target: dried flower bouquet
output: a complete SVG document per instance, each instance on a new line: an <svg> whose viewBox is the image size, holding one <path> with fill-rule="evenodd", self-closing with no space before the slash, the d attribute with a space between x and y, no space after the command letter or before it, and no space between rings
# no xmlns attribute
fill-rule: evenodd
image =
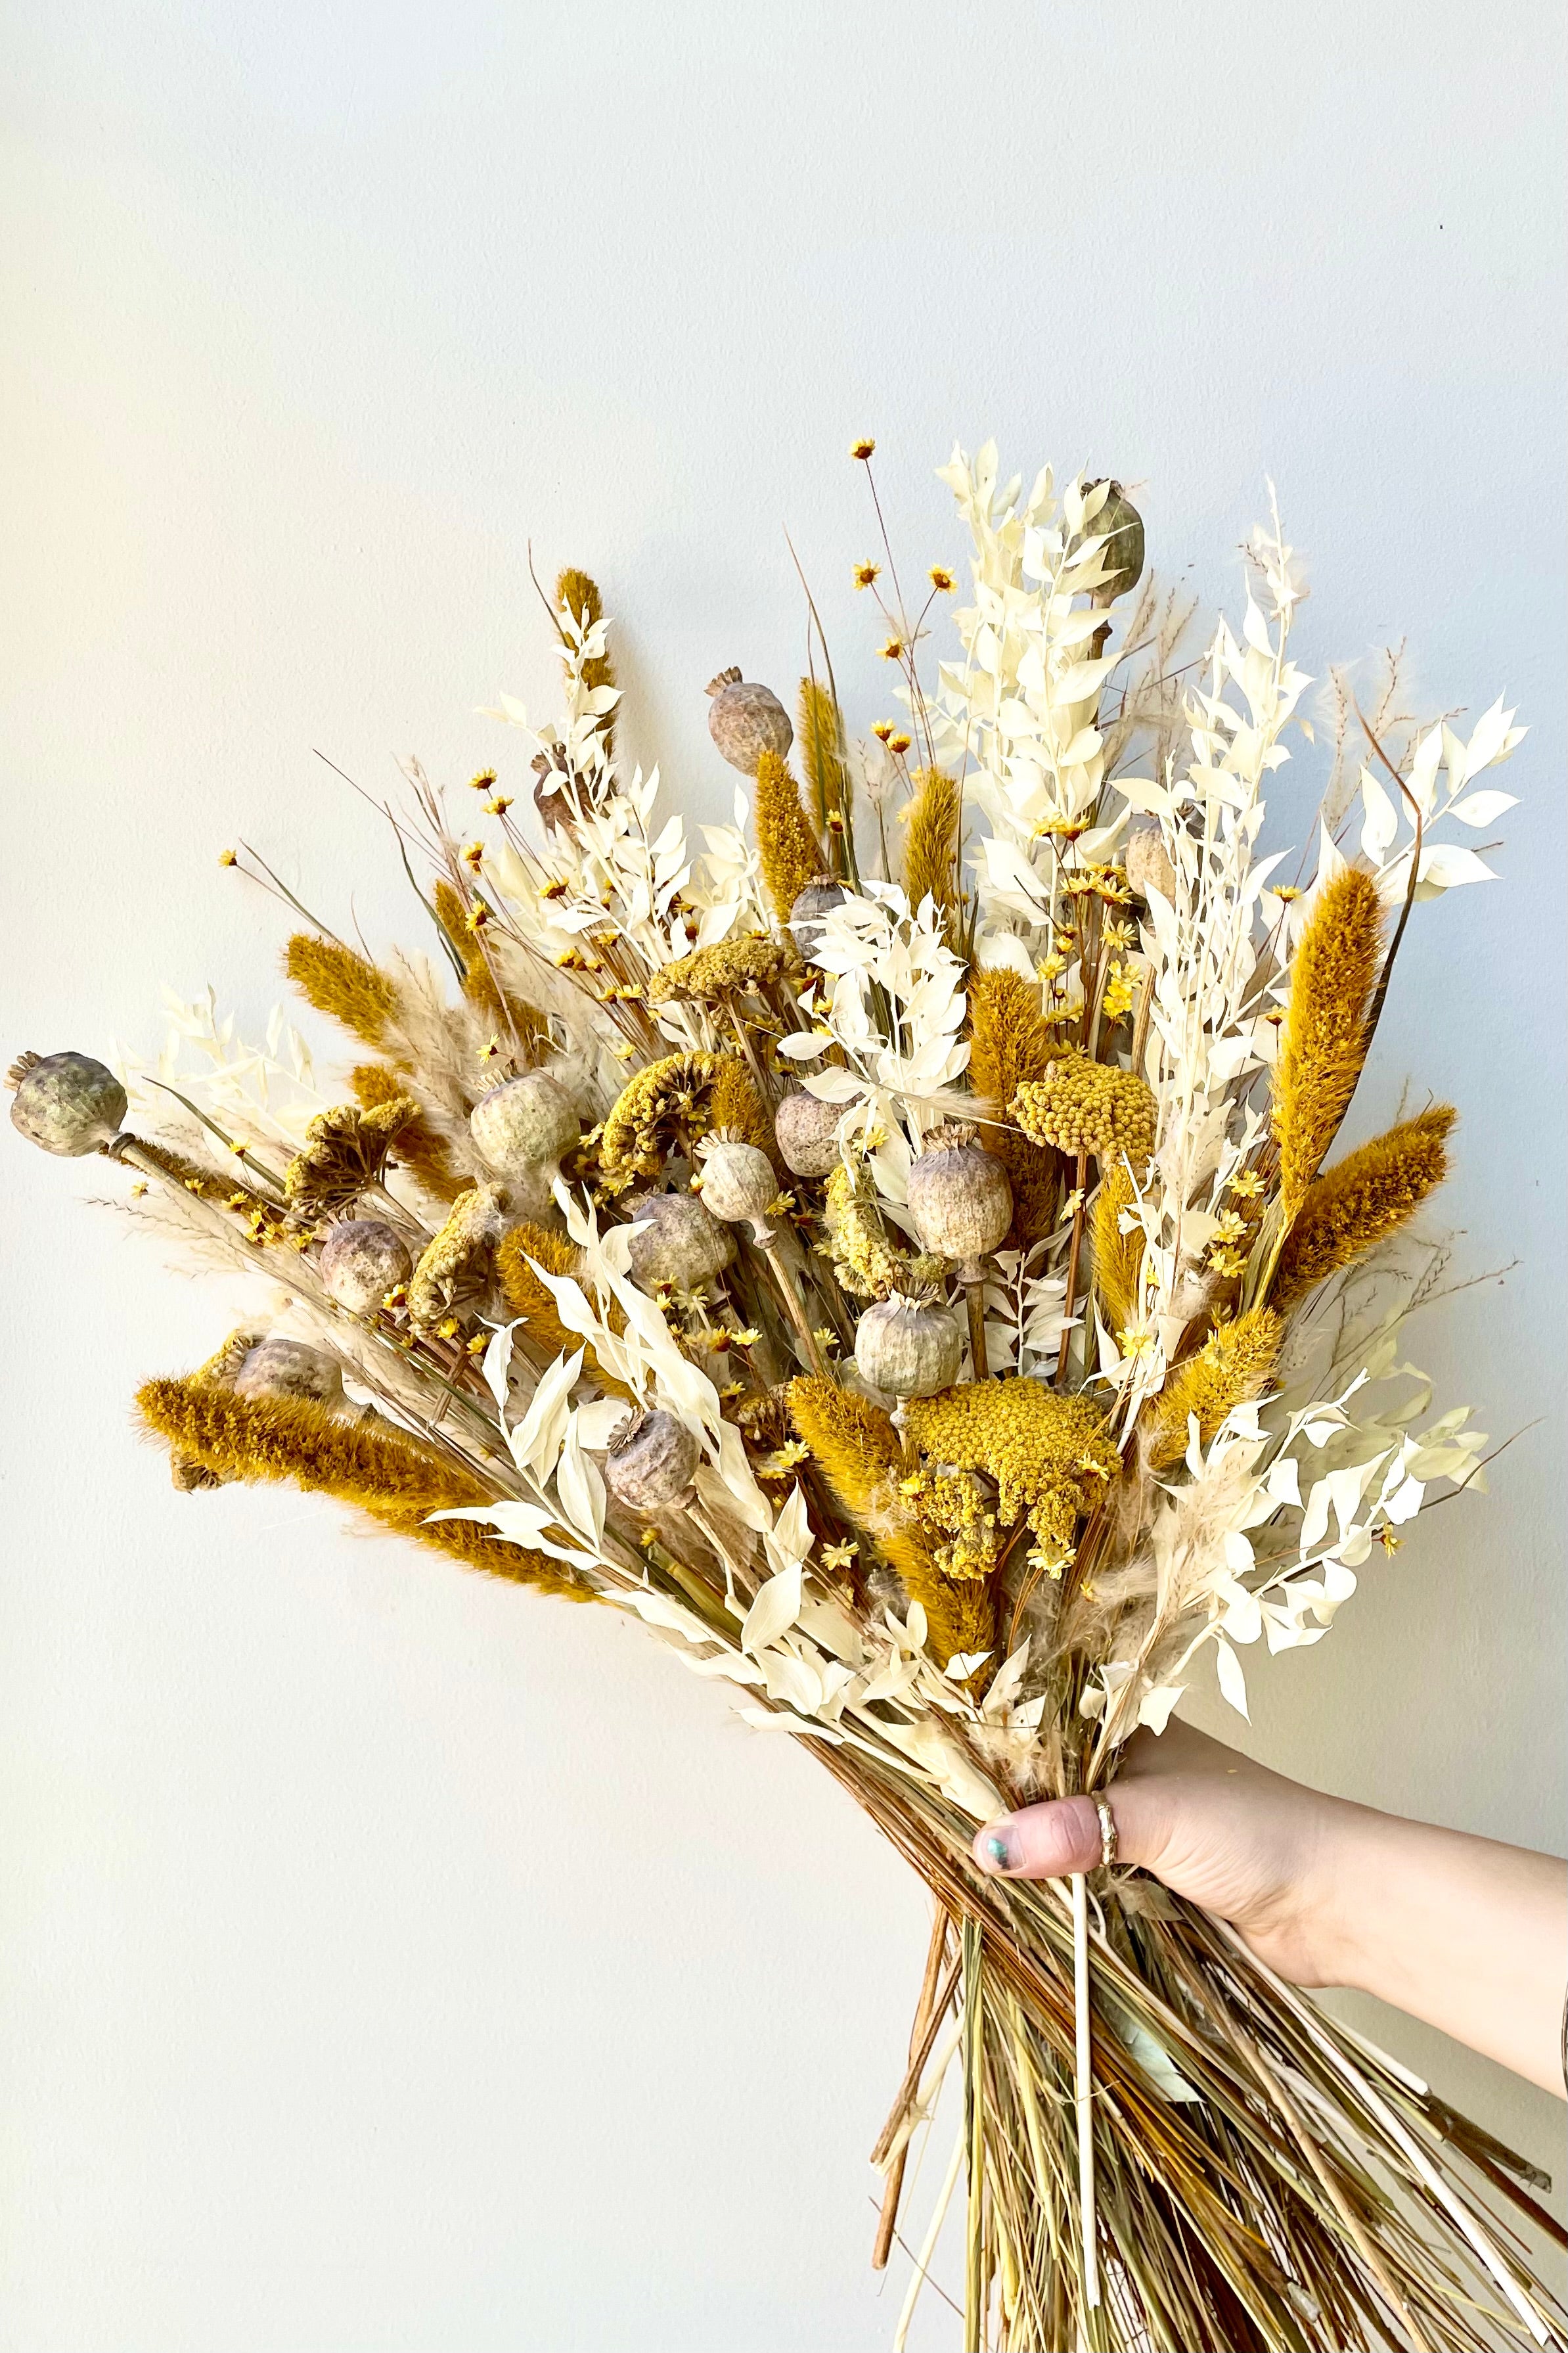
<svg viewBox="0 0 1568 2353"><path fill-rule="evenodd" d="M1434 1487L1477 1484L1486 1440L1405 1362L1403 1320L1434 1291L1433 1261L1394 1241L1444 1175L1453 1111L1436 1104L1333 1157L1414 904L1489 871L1463 839L1512 804L1479 778L1521 738L1500 705L1468 733L1342 708L1313 857L1259 850L1266 783L1306 729L1288 638L1300 593L1277 518L1253 538L1239 636L1221 620L1201 661L1177 658L1190 614L1144 581L1143 522L1115 482L1001 483L991 447L942 470L973 543L972 597L933 675L925 655L955 580L938 565L911 611L889 548L858 567L904 715L850 741L814 607L796 712L731 669L709 687L713 744L748 784L700 856L617 746L618 691L597 587L568 571L546 602L564 664L564 714L540 729L503 699L531 754L531 808L488 773L473 780L490 829L465 845L421 770L392 821L434 954L373 960L306 914L285 955L291 983L356 1040L363 1059L327 1094L282 1017L253 1049L207 1003L182 1008L157 1070L25 1054L13 1072L15 1124L45 1149L124 1163L139 1210L262 1282L258 1315L190 1376L149 1380L138 1402L184 1490L270 1479L321 1490L475 1568L639 1616L692 1672L732 1683L746 1721L807 1746L907 1856L934 1895L934 1926L904 2080L873 2153L887 2184L874 2261L889 2258L909 2147L956 2068L963 2119L933 2214L920 2219L900 2343L951 2200L966 2200L965 2347L1250 2349L1563 2344L1562 2321L1505 2213L1542 2221L1530 2168L1258 1963L1226 1928L1124 1869L1037 1886L981 1876L969 1855L976 1823L1033 1796L1103 1788L1135 1727L1162 1731L1205 1649L1239 1708L1244 1647L1310 1645Z"/></svg>

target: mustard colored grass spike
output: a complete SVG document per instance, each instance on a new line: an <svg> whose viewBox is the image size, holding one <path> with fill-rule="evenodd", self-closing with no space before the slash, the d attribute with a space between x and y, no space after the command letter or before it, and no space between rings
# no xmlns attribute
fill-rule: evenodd
<svg viewBox="0 0 1568 2353"><path fill-rule="evenodd" d="M289 980L316 1009L330 1015L372 1048L382 1048L399 1015L400 1002L395 982L377 966L343 945L301 931L289 937L285 953L285 970Z"/></svg>
<svg viewBox="0 0 1568 2353"><path fill-rule="evenodd" d="M443 1551L477 1568L579 1601L597 1598L547 1557L498 1538L469 1521L428 1523L432 1511L481 1505L492 1500L478 1482L389 1425L343 1421L325 1407L305 1400L240 1398L218 1382L200 1377L151 1379L138 1391L137 1404L145 1427L220 1482L287 1482L334 1495L395 1532Z"/></svg>
<svg viewBox="0 0 1568 2353"><path fill-rule="evenodd" d="M706 1113L710 1129L763 1151L776 1166L781 1167L773 1124L745 1063L737 1055L719 1055Z"/></svg>
<svg viewBox="0 0 1568 2353"><path fill-rule="evenodd" d="M1009 1108L1012 1116L1028 1137L1070 1156L1085 1154L1107 1163L1124 1152L1140 1169L1153 1150L1159 1109L1152 1088L1133 1071L1091 1060L1075 1048L1050 1065L1039 1080L1020 1085Z"/></svg>
<svg viewBox="0 0 1568 2353"><path fill-rule="evenodd" d="M1280 1253L1270 1296L1274 1306L1286 1314L1323 1281L1358 1260L1404 1226L1447 1174L1447 1141L1458 1116L1452 1106L1436 1105L1412 1120L1401 1124L1352 1152L1310 1186Z"/></svg>
<svg viewBox="0 0 1568 2353"><path fill-rule="evenodd" d="M1138 1197L1127 1158L1118 1157L1104 1176L1096 1195L1091 1214L1092 1278L1106 1324L1115 1336L1137 1320L1140 1309L1139 1283L1146 1240L1141 1226L1123 1233L1121 1223L1122 1212L1132 1208Z"/></svg>
<svg viewBox="0 0 1568 2353"><path fill-rule="evenodd" d="M1352 867L1327 882L1300 939L1291 966L1290 994L1274 1076L1274 1127L1280 1152L1280 1197L1286 1220L1293 1219L1344 1117L1365 1057L1367 1013L1383 960L1384 911L1373 881Z"/></svg>
<svg viewBox="0 0 1568 2353"><path fill-rule="evenodd" d="M561 572L556 582L555 601L558 612L570 615L575 625L585 621L590 628L604 617L602 595L595 582L586 573L570 566ZM612 663L607 656L591 658L583 665L584 684L592 691L616 683ZM613 750L614 715L606 715L599 723L597 731L607 754Z"/></svg>
<svg viewBox="0 0 1568 2353"><path fill-rule="evenodd" d="M958 786L937 768L926 768L918 775L916 796L908 811L903 862L903 884L911 906L917 908L928 894L945 921L950 945L958 907L957 860L960 795Z"/></svg>
<svg viewBox="0 0 1568 2353"><path fill-rule="evenodd" d="M998 968L973 973L968 997L971 1046L970 1086L997 1117L1004 1115L1023 1082L1039 1081L1049 1065L1068 1052L1042 1014L1039 987L1012 970ZM1054 1228L1059 1192L1059 1163L1053 1150L1034 1142L1014 1127L986 1126L985 1146L1004 1163L1013 1189L1014 1213L1007 1246L1026 1249Z"/></svg>
<svg viewBox="0 0 1568 2353"><path fill-rule="evenodd" d="M833 815L848 816L849 777L842 754L843 729L839 709L827 689L809 677L801 679L797 702L796 739L805 773L806 803L818 832L826 833Z"/></svg>
<svg viewBox="0 0 1568 2353"><path fill-rule="evenodd" d="M965 1384L929 1398L910 1399L905 1406L906 1421L923 1456L948 1470L983 1471L997 1482L997 1518L1005 1526L1024 1514L1036 1535L1042 1565L1058 1568L1070 1558L1077 1519L1093 1508L1120 1468L1120 1455L1098 1408L1086 1397L1057 1392L1035 1378L1018 1377Z"/></svg>
<svg viewBox="0 0 1568 2353"><path fill-rule="evenodd" d="M427 1123L422 1113L416 1113L397 1133L397 1158L423 1189L440 1201L450 1203L475 1180L453 1167L447 1141ZM357 1103L366 1110L380 1108L395 1100L408 1099L405 1082L399 1071L383 1062L356 1065L350 1074L350 1083Z"/></svg>
<svg viewBox="0 0 1568 2353"><path fill-rule="evenodd" d="M594 1349L562 1324L555 1298L530 1261L535 1261L556 1275L575 1275L580 1262L580 1252L563 1235L525 1221L510 1228L503 1236L496 1250L496 1274L510 1309L523 1322L527 1339L542 1354L554 1358L584 1345L584 1370L605 1393L637 1402L631 1388L602 1367ZM610 1321L618 1330L623 1321L619 1308L611 1307Z"/></svg>
<svg viewBox="0 0 1568 2353"><path fill-rule="evenodd" d="M1268 1307L1258 1307L1217 1327L1200 1350L1173 1369L1154 1405L1146 1440L1146 1459L1152 1470L1167 1470L1182 1461L1189 1442L1189 1417L1196 1415L1201 1442L1209 1444L1229 1413L1237 1406L1258 1398L1267 1385L1277 1359L1284 1325L1279 1315Z"/></svg>
<svg viewBox="0 0 1568 2353"><path fill-rule="evenodd" d="M943 1666L956 1652L990 1651L994 1641L994 1615L991 1594L983 1579L943 1577L923 1535L910 1524L898 1493L903 1468L902 1447L889 1415L868 1398L843 1389L827 1377L802 1376L790 1382L788 1398L791 1419L847 1517L869 1539L900 1579L909 1596L925 1609L931 1650Z"/></svg>
<svg viewBox="0 0 1568 2353"><path fill-rule="evenodd" d="M780 923L786 922L802 890L828 872L827 858L801 803L798 788L784 758L771 750L761 752L755 776L755 820L761 871L770 902Z"/></svg>

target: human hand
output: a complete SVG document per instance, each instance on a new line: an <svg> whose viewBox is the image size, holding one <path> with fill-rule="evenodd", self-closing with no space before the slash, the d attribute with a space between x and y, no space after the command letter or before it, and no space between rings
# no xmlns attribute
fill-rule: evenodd
<svg viewBox="0 0 1568 2353"><path fill-rule="evenodd" d="M1280 1777L1185 1725L1173 1721L1161 1736L1141 1730L1127 1746L1118 1777L1104 1795L1115 1821L1119 1862L1142 1866L1177 1893L1231 1923L1257 1956L1286 1978L1303 1987L1346 1982L1346 1957L1340 1915L1342 1873L1338 1866L1350 1818L1361 1810ZM1000 1875L1038 1879L1094 1869L1101 1859L1101 1828L1093 1799L1078 1797L1025 1808L987 1826L974 1840L974 1855L983 1869Z"/></svg>

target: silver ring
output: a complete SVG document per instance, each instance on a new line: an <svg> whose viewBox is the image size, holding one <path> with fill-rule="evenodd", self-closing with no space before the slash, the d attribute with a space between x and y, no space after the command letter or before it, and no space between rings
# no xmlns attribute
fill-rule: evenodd
<svg viewBox="0 0 1568 2353"><path fill-rule="evenodd" d="M1115 1820L1107 1798L1097 1793L1092 1799L1100 1825L1101 1841L1100 1868L1110 1869L1116 1863L1118 1848L1118 1836Z"/></svg>

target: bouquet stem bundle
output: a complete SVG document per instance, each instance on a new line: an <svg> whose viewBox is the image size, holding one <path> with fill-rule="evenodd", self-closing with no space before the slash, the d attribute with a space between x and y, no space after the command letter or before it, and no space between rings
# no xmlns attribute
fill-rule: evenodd
<svg viewBox="0 0 1568 2353"><path fill-rule="evenodd" d="M992 448L942 470L973 541L973 598L929 687L922 649L956 577L941 564L911 612L888 547L854 575L879 608L902 715L850 738L813 604L796 732L784 700L730 667L709 686L713 745L753 786L700 860L619 751L608 620L594 581L563 572L550 608L565 674L562 719L537 730L510 699L493 715L527 733L531 823L491 769L473 779L491 833L468 842L418 765L393 827L437 955L371 961L312 919L251 851L243 869L306 920L284 956L290 982L366 1052L334 1101L279 1014L263 1048L237 1044L209 1003L184 1008L157 1078L67 1051L15 1065L15 1125L53 1153L100 1152L136 1173L133 1202L201 1257L253 1276L262 1309L188 1377L149 1380L138 1402L184 1493L281 1479L329 1495L473 1568L637 1616L692 1672L730 1682L745 1721L808 1747L907 1859L934 1904L906 2073L872 2155L883 2182L873 2262L891 2260L912 2147L955 2070L962 2125L915 2259L895 2341L900 2345L963 2184L963 2345L1026 2353L1292 2353L1568 2343L1504 2210L1546 2231L1531 2170L1264 1967L1227 1927L1115 1863L1038 1886L983 1873L971 1852L977 1825L1038 1796L1104 1793L1135 1730L1159 1734L1208 1651L1226 1697L1244 1706L1243 1647L1310 1648L1435 1484L1478 1484L1487 1441L1459 1408L1432 1419L1401 1326L1436 1292L1436 1254L1409 1256L1410 1221L1444 1176L1454 1112L1435 1104L1333 1161L1413 904L1489 871L1436 827L1490 823L1510 797L1472 785L1521 739L1506 712L1371 747L1400 800L1363 767L1359 855L1343 854L1346 743L1337 745L1313 881L1287 884L1258 839L1305 681L1286 649L1297 588L1277 519L1254 542L1241 637L1220 621L1201 671L1178 658L1189 611L1143 585L1143 522L1114 482L1003 484Z"/></svg>

